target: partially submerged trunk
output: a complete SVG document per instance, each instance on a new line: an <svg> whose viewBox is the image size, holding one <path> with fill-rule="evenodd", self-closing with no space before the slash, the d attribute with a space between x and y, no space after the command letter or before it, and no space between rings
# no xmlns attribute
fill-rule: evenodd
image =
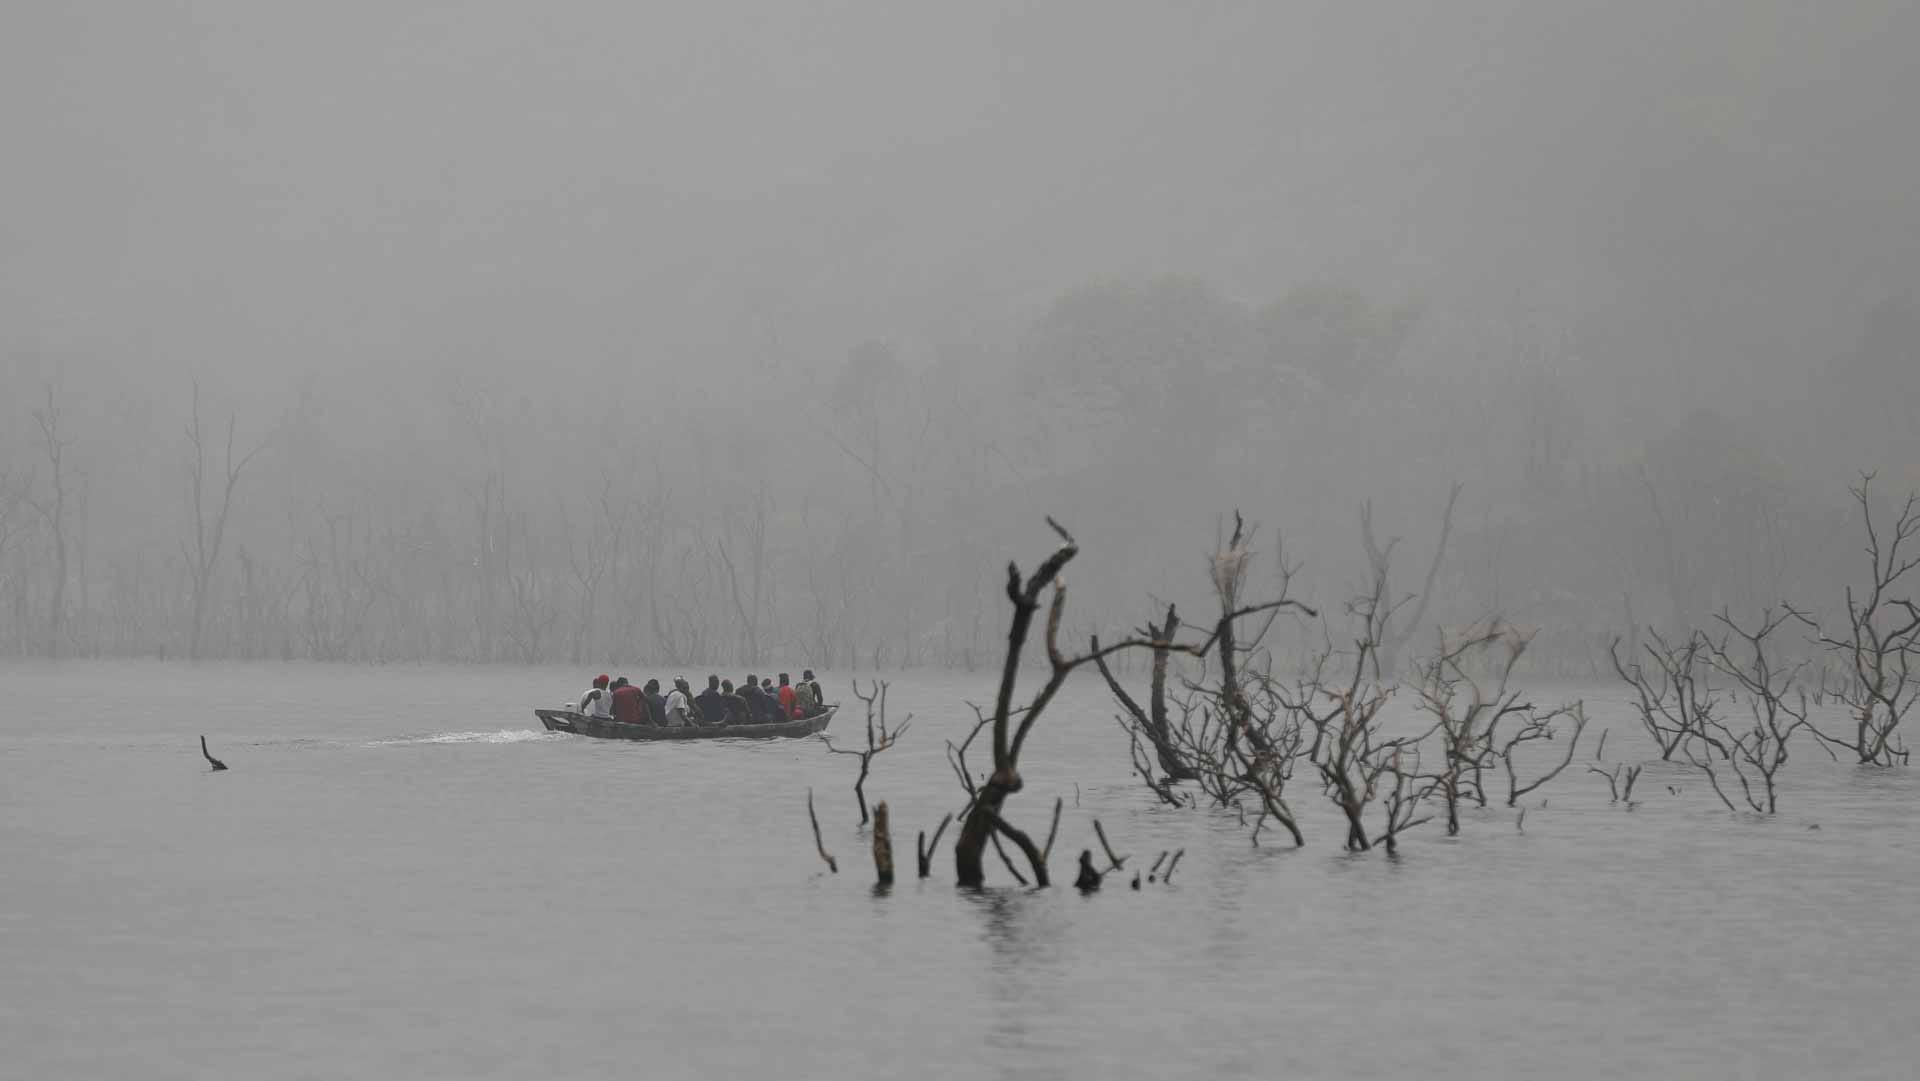
<svg viewBox="0 0 1920 1081"><path fill-rule="evenodd" d="M889 822L888 806L884 800L875 807L873 814L873 840L872 845L878 885L891 886L894 880L894 870Z"/></svg>
<svg viewBox="0 0 1920 1081"><path fill-rule="evenodd" d="M1038 886L1050 885L1045 852L1026 834L1006 821L1002 813L1007 798L1024 787L1017 761L1028 734L1072 671L1081 665L1122 649L1156 645L1152 640L1131 639L1070 658L1060 652L1058 636L1066 599L1065 585L1056 581L1061 570L1078 552L1076 543L1064 528L1049 518L1048 523L1064 542L1040 566L1030 579L1023 580L1016 565L1009 564L1006 593L1014 607L999 687L991 717L993 766L987 780L973 795L956 842L955 862L957 883L965 887L984 886L984 851L996 834L1012 841L1027 857ZM1013 696L1022 654L1044 589L1050 584L1055 587L1043 638L1049 664L1046 683L1025 707L1015 710ZM1018 726L1010 725L1017 714Z"/></svg>

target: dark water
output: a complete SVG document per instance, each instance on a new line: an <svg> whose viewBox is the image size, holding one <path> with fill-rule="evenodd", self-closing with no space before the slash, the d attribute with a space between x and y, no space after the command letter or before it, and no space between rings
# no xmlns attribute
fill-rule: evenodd
<svg viewBox="0 0 1920 1081"><path fill-rule="evenodd" d="M26 1078L663 1077L1913 1078L1920 1049L1915 773L1855 770L1802 747L1775 819L1730 815L1678 767L1649 766L1636 812L1608 805L1603 781L1574 769L1530 799L1522 833L1509 809L1476 812L1457 841L1425 826L1395 858L1340 853L1336 826L1305 782L1307 849L1253 848L1228 816L1161 809L1129 780L1124 746L1095 681L1083 681L1037 729L1013 819L1041 834L1055 794L1068 802L1054 865L1064 878L1098 815L1123 854L1187 847L1173 886L956 892L946 853L933 880L911 879L912 834L960 803L941 751L992 677L910 673L895 680L893 703L918 717L901 747L878 759L869 792L891 802L905 881L876 897L850 791L854 765L814 743L628 745L537 733L528 709L575 691L576 672L487 669L73 665L0 669L0 1076ZM1611 756L1640 750L1609 687L1584 689ZM813 851L803 806L812 785L842 874L828 876ZM231 771L208 773L195 740L203 731Z"/></svg>

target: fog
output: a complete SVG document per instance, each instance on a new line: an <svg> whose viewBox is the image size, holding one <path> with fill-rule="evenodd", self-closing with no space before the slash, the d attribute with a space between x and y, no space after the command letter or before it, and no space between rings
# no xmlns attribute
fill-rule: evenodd
<svg viewBox="0 0 1920 1081"><path fill-rule="evenodd" d="M1780 602L1831 607L1857 570L1858 526L1846 487L1867 469L1887 499L1920 485L1920 145L1913 137L1920 9L1909 3L1345 3L818 5L155 2L10 5L0 31L0 653L869 667L992 663L1006 560L1045 551L1049 513L1079 538L1074 618L1090 630L1135 625L1160 601L1207 597L1203 557L1234 508L1261 523L1262 561L1299 560L1296 593L1334 604L1365 570L1359 512L1370 501L1379 542L1397 536L1395 590L1422 591L1453 484L1462 485L1424 618L1454 624L1495 614L1539 629L1538 663L1593 670L1611 635Z"/></svg>

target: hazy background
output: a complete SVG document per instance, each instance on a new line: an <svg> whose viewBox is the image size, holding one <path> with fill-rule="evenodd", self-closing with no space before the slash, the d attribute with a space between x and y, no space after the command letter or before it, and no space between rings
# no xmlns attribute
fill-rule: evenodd
<svg viewBox="0 0 1920 1081"><path fill-rule="evenodd" d="M1037 558L1051 511L1080 535L1074 614L1085 626L1136 623L1152 596L1200 602L1216 513L1238 507L1286 536L1305 596L1336 600L1361 571L1356 508L1371 498L1381 538L1402 534L1395 588L1418 589L1452 482L1464 485L1429 619L1457 623L1492 610L1542 629L1538 657L1587 672L1614 631L1777 601L1832 605L1856 557L1847 482L1871 467L1890 496L1920 484L1920 142L1913 139L1920 9L1908 2L1047 4L155 3L9 4L0 30L0 651L241 656L662 663L969 664L993 653L1004 560ZM194 379L208 451L202 537L214 534L229 417L243 470L214 560L195 539L187 436Z"/></svg>

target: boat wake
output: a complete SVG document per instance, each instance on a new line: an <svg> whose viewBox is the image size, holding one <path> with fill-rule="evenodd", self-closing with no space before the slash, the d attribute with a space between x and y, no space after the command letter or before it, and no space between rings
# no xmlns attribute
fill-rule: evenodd
<svg viewBox="0 0 1920 1081"><path fill-rule="evenodd" d="M510 744L564 738L565 734L533 729L503 729L491 732L474 731L452 732L378 740L367 743L369 747L443 744Z"/></svg>

